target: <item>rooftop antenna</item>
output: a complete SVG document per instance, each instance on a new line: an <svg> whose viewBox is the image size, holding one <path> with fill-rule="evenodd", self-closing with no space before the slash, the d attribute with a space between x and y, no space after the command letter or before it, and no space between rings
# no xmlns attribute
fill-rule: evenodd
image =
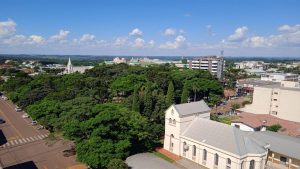
<svg viewBox="0 0 300 169"><path fill-rule="evenodd" d="M224 54L224 50L221 50L220 53L220 54L222 58Z"/></svg>

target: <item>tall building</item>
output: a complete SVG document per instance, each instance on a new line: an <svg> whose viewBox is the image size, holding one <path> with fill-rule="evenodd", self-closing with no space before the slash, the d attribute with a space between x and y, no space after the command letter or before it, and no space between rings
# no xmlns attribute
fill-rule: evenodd
<svg viewBox="0 0 300 169"><path fill-rule="evenodd" d="M207 70L212 74L216 76L219 80L223 80L224 76L224 72L225 62L223 57L219 56L203 56L201 57L195 58L189 62L189 68L192 69L196 69Z"/></svg>
<svg viewBox="0 0 300 169"><path fill-rule="evenodd" d="M73 66L71 62L71 59L69 58L67 66L66 70L67 69L66 71L68 71L65 73L69 74L73 73Z"/></svg>

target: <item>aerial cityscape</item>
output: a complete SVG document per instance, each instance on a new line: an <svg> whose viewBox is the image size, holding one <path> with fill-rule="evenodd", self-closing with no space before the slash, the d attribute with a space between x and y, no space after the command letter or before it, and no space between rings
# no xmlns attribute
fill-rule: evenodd
<svg viewBox="0 0 300 169"><path fill-rule="evenodd" d="M75 1L59 0L46 1L28 0L2 0L0 8L0 169L300 169L300 1L292 0L213 1L197 0L152 1L132 0Z"/></svg>

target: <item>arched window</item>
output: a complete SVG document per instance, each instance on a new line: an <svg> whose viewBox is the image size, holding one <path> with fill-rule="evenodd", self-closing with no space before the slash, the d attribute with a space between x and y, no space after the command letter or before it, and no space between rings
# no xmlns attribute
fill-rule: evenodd
<svg viewBox="0 0 300 169"><path fill-rule="evenodd" d="M244 167L244 161L242 161L241 164L241 169L245 168Z"/></svg>
<svg viewBox="0 0 300 169"><path fill-rule="evenodd" d="M203 151L203 160L205 160L206 162L207 158L207 150L205 148Z"/></svg>
<svg viewBox="0 0 300 169"><path fill-rule="evenodd" d="M176 121L177 120L173 119L173 124L176 125Z"/></svg>
<svg viewBox="0 0 300 169"><path fill-rule="evenodd" d="M250 161L249 169L255 169L255 161L253 160Z"/></svg>
<svg viewBox="0 0 300 169"><path fill-rule="evenodd" d="M231 167L231 159L229 158L227 158L226 169L230 169Z"/></svg>
<svg viewBox="0 0 300 169"><path fill-rule="evenodd" d="M196 156L196 147L197 146L193 145L193 156Z"/></svg>
<svg viewBox="0 0 300 169"><path fill-rule="evenodd" d="M172 152L173 151L174 143L173 144L174 135L172 133L170 136L170 151Z"/></svg>
<svg viewBox="0 0 300 169"><path fill-rule="evenodd" d="M214 163L215 166L218 166L219 158L218 154L215 154Z"/></svg>
<svg viewBox="0 0 300 169"><path fill-rule="evenodd" d="M169 119L169 123L171 124L172 123L172 119L170 117Z"/></svg>

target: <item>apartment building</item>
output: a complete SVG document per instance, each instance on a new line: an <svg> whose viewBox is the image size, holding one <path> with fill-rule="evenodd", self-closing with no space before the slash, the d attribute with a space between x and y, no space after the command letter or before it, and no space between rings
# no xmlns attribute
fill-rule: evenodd
<svg viewBox="0 0 300 169"><path fill-rule="evenodd" d="M192 69L197 69L206 70L210 72L212 74L216 76L219 80L223 80L224 76L224 72L225 64L224 58L219 56L203 56L201 57L195 58L189 62L189 68Z"/></svg>
<svg viewBox="0 0 300 169"><path fill-rule="evenodd" d="M253 100L252 104L248 105L241 109L238 109L241 111L256 114L268 114L282 119L296 122L300 122L300 106L299 102L300 98L300 87L299 82L287 81L283 81L280 83L271 83L267 85L257 86L254 87Z"/></svg>

